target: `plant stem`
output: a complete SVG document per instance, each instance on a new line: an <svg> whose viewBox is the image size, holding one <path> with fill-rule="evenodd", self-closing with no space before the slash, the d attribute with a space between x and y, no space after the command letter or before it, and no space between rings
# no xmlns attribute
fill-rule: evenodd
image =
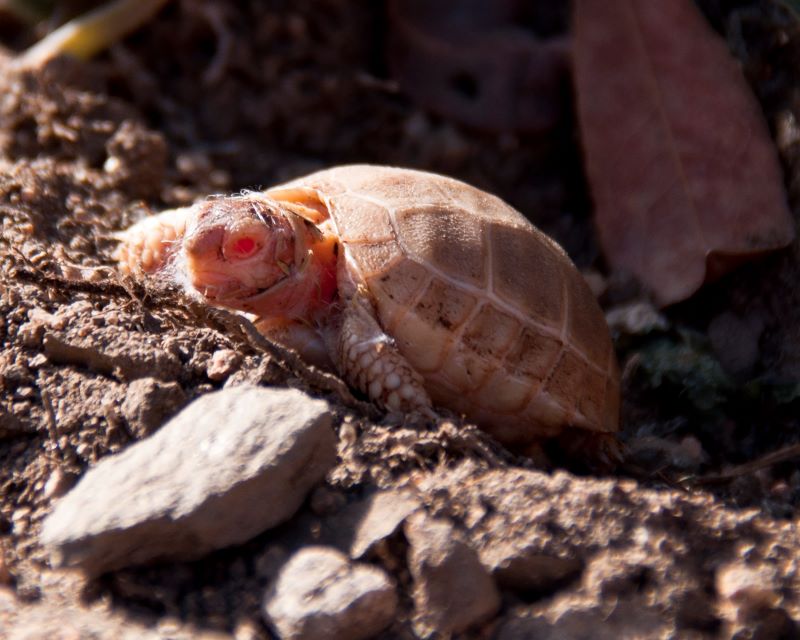
<svg viewBox="0 0 800 640"><path fill-rule="evenodd" d="M66 23L45 37L22 54L17 61L20 66L29 68L39 66L59 55L70 55L86 60L119 40L152 18L168 0L115 0Z"/></svg>

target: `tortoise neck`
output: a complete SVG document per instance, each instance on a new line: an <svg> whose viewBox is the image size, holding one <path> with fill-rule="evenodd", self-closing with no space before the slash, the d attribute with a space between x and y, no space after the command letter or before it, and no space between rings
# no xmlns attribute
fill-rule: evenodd
<svg viewBox="0 0 800 640"><path fill-rule="evenodd" d="M306 246L306 253L296 272L273 287L247 300L248 310L256 314L268 324L279 325L303 319L323 320L330 312L337 298L337 271L338 243L334 236L305 230L302 244Z"/></svg>

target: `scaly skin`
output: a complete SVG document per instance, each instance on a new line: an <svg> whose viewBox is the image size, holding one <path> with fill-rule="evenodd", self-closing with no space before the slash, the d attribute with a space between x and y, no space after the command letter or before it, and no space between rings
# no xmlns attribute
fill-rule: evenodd
<svg viewBox="0 0 800 640"><path fill-rule="evenodd" d="M431 400L424 388L424 381L397 350L392 339L384 333L378 324L372 312L361 298L353 298L343 313L341 326L335 334L332 349L342 370L347 371L351 385L363 392L375 403L391 411L419 410L430 414Z"/></svg>
<svg viewBox="0 0 800 640"><path fill-rule="evenodd" d="M115 254L119 270L128 275L138 275L154 273L165 268L168 263L177 253L186 229L189 209L166 210L159 215L146 218L117 236L122 241Z"/></svg>

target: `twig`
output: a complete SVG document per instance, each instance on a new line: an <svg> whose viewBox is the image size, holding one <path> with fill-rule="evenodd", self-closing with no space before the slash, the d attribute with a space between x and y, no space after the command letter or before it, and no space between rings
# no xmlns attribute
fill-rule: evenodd
<svg viewBox="0 0 800 640"><path fill-rule="evenodd" d="M261 334L251 322L237 313L210 307L176 291L164 290L157 298L149 295L147 289L139 284L123 283L109 280L99 281L71 280L43 273L34 267L28 268L16 267L13 275L18 279L62 291L76 291L133 299L146 308L164 308L165 304L174 303L176 307L183 307L208 325L210 321L224 328L228 334L237 334L255 351L269 355L287 372L307 382L321 392L336 394L344 405L355 409L370 418L376 419L383 415L374 405L357 399L342 380L336 376L309 365L294 351L271 341Z"/></svg>
<svg viewBox="0 0 800 640"><path fill-rule="evenodd" d="M357 399L342 380L336 376L309 365L294 351L269 340L257 330L253 323L242 316L225 310L213 308L204 308L206 314L230 331L235 330L241 334L254 350L267 353L274 358L286 369L321 390L334 393L339 396L344 405L358 410L370 418L377 419L382 415L374 405Z"/></svg>
<svg viewBox="0 0 800 640"><path fill-rule="evenodd" d="M59 439L57 419L50 394L44 387L39 387L42 404L45 411L47 428L49 436L59 454L61 459L65 461L66 456L59 443Z"/></svg>
<svg viewBox="0 0 800 640"><path fill-rule="evenodd" d="M692 482L699 485L723 483L737 478L794 458L800 457L800 444L793 444L767 454L753 461L739 465L734 468L718 474L705 475L703 477L691 479Z"/></svg>

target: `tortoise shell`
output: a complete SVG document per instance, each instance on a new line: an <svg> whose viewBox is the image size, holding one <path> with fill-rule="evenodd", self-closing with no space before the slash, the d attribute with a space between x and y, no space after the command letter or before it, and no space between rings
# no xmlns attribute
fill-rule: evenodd
<svg viewBox="0 0 800 640"><path fill-rule="evenodd" d="M416 170L355 164L321 171L267 191L266 195L311 192L327 209L351 274L371 298L378 321L410 364L424 377L426 389L437 404L461 413L507 444L519 444L559 434L566 426L598 432L615 432L618 428L619 400L619 371L605 318L587 284L565 252L517 211L500 199L455 179Z"/></svg>

